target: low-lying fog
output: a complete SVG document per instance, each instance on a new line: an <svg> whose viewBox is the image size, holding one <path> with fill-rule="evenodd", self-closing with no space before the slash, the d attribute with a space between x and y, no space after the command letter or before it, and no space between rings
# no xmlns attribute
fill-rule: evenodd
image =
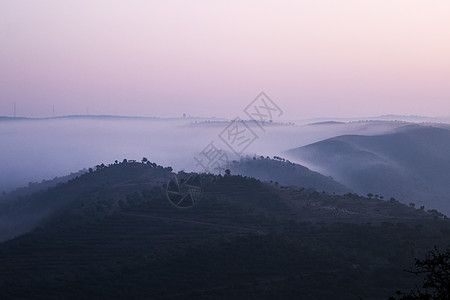
<svg viewBox="0 0 450 300"><path fill-rule="evenodd" d="M32 182L38 182L44 179L51 179L56 176L61 176L103 163L107 164L124 158L140 160L143 156L163 166L172 166L175 170L202 171L194 159L211 141L217 147L229 151L229 160L238 159L218 136L230 124L223 121L207 121L199 119L160 119L87 117L85 118L64 118L33 120L0 120L0 153L1 157L0 168L0 191L8 191ZM400 122L353 122L351 123L327 123L311 125L285 124L272 124L262 129L256 125L250 126L258 138L248 146L244 154L269 156L280 155L283 151L315 142L331 137L344 134L376 134L388 131L404 124Z"/></svg>

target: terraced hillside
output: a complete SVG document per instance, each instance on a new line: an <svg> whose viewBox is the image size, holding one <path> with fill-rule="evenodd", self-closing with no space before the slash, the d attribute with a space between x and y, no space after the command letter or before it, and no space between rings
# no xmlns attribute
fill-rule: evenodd
<svg viewBox="0 0 450 300"><path fill-rule="evenodd" d="M356 299L359 295L367 299L385 299L399 289L408 289L416 280L412 275L402 271L413 263L413 258L419 256L433 246L447 246L450 242L450 223L438 213L429 213L394 202L365 198L352 194L340 196L303 189L281 187L242 176L216 176L202 175L202 198L193 208L181 209L171 204L166 197L164 179L171 176L170 169L137 163L122 163L85 174L67 183L36 195L38 200L62 191L72 191L72 201L48 218L36 230L0 244L0 298L55 299L105 298L196 299L299 299ZM91 186L76 192L84 184Z"/></svg>

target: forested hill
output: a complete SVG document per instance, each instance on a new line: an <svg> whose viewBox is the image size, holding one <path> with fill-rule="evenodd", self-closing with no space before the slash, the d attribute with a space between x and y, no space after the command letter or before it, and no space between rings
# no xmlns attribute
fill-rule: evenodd
<svg viewBox="0 0 450 300"><path fill-rule="evenodd" d="M117 162L108 166L101 164L85 173L81 173L65 182L57 180L38 184L33 184L26 188L19 189L13 192L5 194L0 197L0 241L22 234L34 228L52 216L67 210L70 206L80 201L89 201L96 198L118 200L137 190L150 189L154 186L160 187L169 180L172 169L163 167L150 162L140 163L125 160L121 163Z"/></svg>
<svg viewBox="0 0 450 300"><path fill-rule="evenodd" d="M250 157L242 158L238 161L234 161L230 163L229 167L233 174L237 174L257 178L264 181L273 182L282 185L293 186L314 189L320 192L324 191L331 194L345 194L351 192L351 189L336 181L332 178L313 171L301 165L289 161L283 158L276 156L272 158L260 156L251 158Z"/></svg>
<svg viewBox="0 0 450 300"><path fill-rule="evenodd" d="M392 201L365 198L354 194L332 195L308 189L281 186L242 176L217 176L202 174L176 174L179 186L194 177L193 189L199 188L195 205L189 208L180 208L168 201L167 190L172 188L174 175L171 170L145 161L116 163L109 166L98 166L96 171L92 171L50 189L2 205L2 222L13 219L8 212L25 220L39 213L33 224L38 227L25 234L0 244L0 298L55 299L103 298L202 299L296 298L321 299L356 299L359 295L367 299L378 299L390 296L398 289L407 289L416 282L414 276L402 271L413 263L413 258L435 246L444 246L450 243L450 223L438 212L427 212Z"/></svg>

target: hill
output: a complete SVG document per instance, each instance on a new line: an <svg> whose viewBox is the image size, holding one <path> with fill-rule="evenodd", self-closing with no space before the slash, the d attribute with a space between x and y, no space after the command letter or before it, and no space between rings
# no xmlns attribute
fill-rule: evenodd
<svg viewBox="0 0 450 300"><path fill-rule="evenodd" d="M415 278L402 270L412 264L413 258L436 246L447 246L450 242L450 223L439 214L412 208L397 202L365 198L354 194L332 195L306 189L279 186L243 176L217 176L202 174L192 174L200 179L202 198L196 205L188 209L177 208L168 201L165 182L174 176L169 169L149 163L124 162L99 168L60 185L27 197L21 203L33 206L35 201L49 204L63 200L52 214L41 220L37 229L0 244L0 298L53 299L105 298L198 299L272 299L276 298L297 299L356 299L359 295L367 299L381 299L393 294L396 289L406 289L414 283ZM192 175L181 173L177 177L185 178Z"/></svg>
<svg viewBox="0 0 450 300"><path fill-rule="evenodd" d="M231 162L228 168L231 170L232 174L237 174L256 178L265 181L269 181L278 183L282 185L313 189L320 192L324 191L331 194L345 194L351 192L351 189L333 180L332 178L324 176L320 173L314 172L303 166L291 162L283 158L275 156L273 159L267 158L262 157L242 158L238 161Z"/></svg>
<svg viewBox="0 0 450 300"><path fill-rule="evenodd" d="M18 189L10 193L6 193L0 197L0 241L22 234L34 228L51 216L65 210L70 205L78 200L91 197L99 192L114 189L115 192L110 194L112 198L121 197L125 191L129 193L133 191L133 181L138 180L143 186L150 187L156 185L160 186L170 178L171 168L164 168L153 163L146 164L122 162L124 163L116 163L114 168L98 165L96 173L92 169L87 173L81 172L67 176L48 182L43 182L39 184L31 184L27 187ZM107 174L102 174L107 170Z"/></svg>
<svg viewBox="0 0 450 300"><path fill-rule="evenodd" d="M324 174L332 176L338 181L351 188L356 192L364 195L368 193L382 195L387 198L393 197L407 204L411 203L428 208L434 208L450 214L450 171L450 130L433 126L415 125L409 125L397 129L387 134L369 136L355 135L346 135L332 138L309 145L287 151L286 155L296 161L300 161L311 168Z"/></svg>

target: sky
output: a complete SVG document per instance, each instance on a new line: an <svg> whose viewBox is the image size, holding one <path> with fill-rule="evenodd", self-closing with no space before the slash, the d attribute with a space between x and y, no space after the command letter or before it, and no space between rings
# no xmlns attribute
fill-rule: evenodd
<svg viewBox="0 0 450 300"><path fill-rule="evenodd" d="M354 0L266 1L256 0L198 1L169 0L161 1L116 0L66 1L0 0L0 115L12 117L14 102L18 116L45 117L56 115L85 114L104 114L169 117L183 115L231 118L242 115L243 109L263 90L284 111L281 118L294 119L321 117L350 117L388 114L450 116L450 1L387 0L369 1Z"/></svg>

